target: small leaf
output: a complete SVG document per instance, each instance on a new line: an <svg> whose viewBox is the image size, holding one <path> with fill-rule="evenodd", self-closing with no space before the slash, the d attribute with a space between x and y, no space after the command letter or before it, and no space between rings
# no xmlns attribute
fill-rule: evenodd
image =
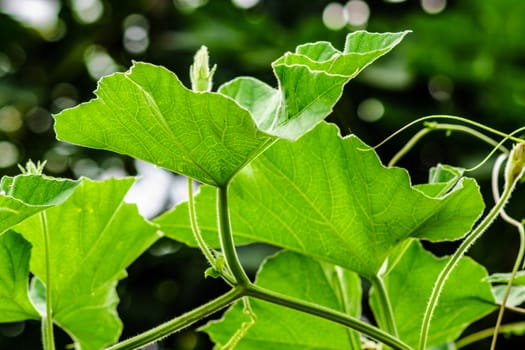
<svg viewBox="0 0 525 350"><path fill-rule="evenodd" d="M487 278L488 281L492 283L505 283L509 282L511 275L511 273L494 273ZM515 277L513 281L513 285L525 285L525 271L522 270L517 272Z"/></svg>
<svg viewBox="0 0 525 350"><path fill-rule="evenodd" d="M333 107L341 96L344 85L370 64L394 48L408 32L392 33L370 33L363 31L348 34L344 52L336 50L329 42L317 42L298 46L294 53L287 53L272 63L273 70L278 81L278 90L273 88L253 78L238 78L222 86L219 90L222 94L232 97L242 106L250 111L259 128L269 134L294 141L313 128L331 113Z"/></svg>
<svg viewBox="0 0 525 350"><path fill-rule="evenodd" d="M31 272L46 285L46 259L49 260L50 267L52 298L52 305L54 321L73 337L80 349L100 349L116 341L122 328L116 312L116 306L118 299L115 289L118 280L125 277L125 268L131 263L159 237L156 233L157 228L144 220L139 214L135 205L123 203L123 198L134 181L132 178L114 179L97 182L83 178L68 199L59 205L48 209L44 212L49 241L50 255L46 256L44 241L44 228L39 215L31 217L13 228L33 244Z"/></svg>
<svg viewBox="0 0 525 350"><path fill-rule="evenodd" d="M31 245L20 235L12 231L8 232L0 236L0 322L13 322L31 319L39 319L40 317L34 306L31 303L28 296L29 261L31 253Z"/></svg>
<svg viewBox="0 0 525 350"><path fill-rule="evenodd" d="M439 259L423 249L420 243L414 240L407 249L396 265L384 278L385 283L391 303L400 338L409 345L416 347L419 339L421 324L428 300L438 275L446 263L445 259ZM486 269L468 257L463 257L449 277L440 297L439 302L431 323L428 346L440 345L456 339L468 325L495 310L496 306L489 283L485 281L487 274ZM377 313L377 302L373 294L371 300L372 309Z"/></svg>
<svg viewBox="0 0 525 350"><path fill-rule="evenodd" d="M70 180L60 179L54 179L46 176L24 175L20 175L15 177L3 177L0 183L0 233L1 233L30 216L54 205L60 204L70 195L73 189L77 186L78 182Z"/></svg>
<svg viewBox="0 0 525 350"><path fill-rule="evenodd" d="M266 243L285 248L353 270L366 277L375 276L389 254L398 244L411 237L435 240L448 240L460 238L468 232L483 210L483 201L477 185L473 179L462 178L450 193L442 198L433 198L412 187L407 172L399 168L385 168L373 151L361 151L366 145L355 136L341 138L335 125L323 123L296 142L281 140L246 167L232 181L229 192L229 201L233 230L237 244L253 241ZM197 198L196 205L199 225L207 242L215 247L218 242L216 229L215 193L203 187ZM189 223L183 217L187 211L183 206L163 215L156 220L165 234L174 239L192 243Z"/></svg>
<svg viewBox="0 0 525 350"><path fill-rule="evenodd" d="M281 252L265 262L258 274L256 284L300 299L325 306L337 310L350 312L354 317L359 317L360 307L345 304L345 301L361 297L360 281L356 274L347 271L334 281L332 274L335 268L333 265L321 264L310 258L291 252ZM256 316L256 321L239 340L235 349L318 349L329 350L355 349L349 339L349 331L345 327L317 317L258 300L250 299L251 308ZM242 324L250 320L243 311L242 302L238 302L229 309L221 320L211 322L203 328L216 344L226 344Z"/></svg>
<svg viewBox="0 0 525 350"><path fill-rule="evenodd" d="M519 306L525 302L525 285L513 285L506 303L507 306ZM499 285L491 287L496 300L496 303L501 304L503 301L504 295L506 291L507 287L506 285Z"/></svg>
<svg viewBox="0 0 525 350"><path fill-rule="evenodd" d="M271 137L259 131L249 113L229 98L217 93L207 92L194 92L184 87L175 74L162 67L136 62L128 73L116 73L101 80L95 93L97 98L73 108L64 111L55 116L56 121L55 126L57 137L61 140L88 147L110 150L144 160L169 170L189 176L202 182L214 185L224 184L247 162L255 155L265 148Z"/></svg>

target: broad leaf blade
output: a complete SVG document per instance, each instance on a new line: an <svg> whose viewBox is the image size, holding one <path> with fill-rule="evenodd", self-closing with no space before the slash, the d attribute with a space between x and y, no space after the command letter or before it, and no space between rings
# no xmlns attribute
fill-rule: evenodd
<svg viewBox="0 0 525 350"><path fill-rule="evenodd" d="M342 266L368 277L375 275L392 249L407 238L414 237L435 240L449 240L459 238L466 234L483 210L483 201L475 181L467 178L461 179L453 190L442 198L433 198L412 187L407 172L398 168L384 168L373 151L361 151L367 146L356 137L340 137L335 126L324 123L296 142L279 141L235 177L230 188L230 206L233 229L237 242L257 241L279 246ZM214 193L204 188L198 197L197 208L199 224L210 244L216 243L216 215L212 205L215 201ZM191 241L190 230L181 228L189 224L181 218L187 207L178 212L167 213L157 220L163 231L172 238Z"/></svg>
<svg viewBox="0 0 525 350"><path fill-rule="evenodd" d="M0 233L1 233L30 216L54 205L60 204L70 195L73 189L77 186L78 182L70 180L60 179L54 179L49 177L36 175L20 175L15 177L3 177L0 183Z"/></svg>
<svg viewBox="0 0 525 350"><path fill-rule="evenodd" d="M13 322L31 319L39 319L40 316L31 303L28 296L29 259L31 254L31 245L20 235L12 231L9 231L0 237L0 322Z"/></svg>
<svg viewBox="0 0 525 350"><path fill-rule="evenodd" d="M344 85L348 82L367 66L394 48L404 37L408 32L378 34L359 31L348 35L344 51L337 50L328 42L318 42L298 46L294 53L287 53L272 63L275 75L278 81L278 89L273 89L265 84L251 78L236 79L222 86L219 91L233 98L252 113L254 119L260 129L270 134L286 139L295 140L313 128L329 115L342 93Z"/></svg>
<svg viewBox="0 0 525 350"><path fill-rule="evenodd" d="M485 281L487 273L483 267L468 257L463 257L448 279L441 295L431 323L428 342L429 346L438 345L455 340L469 324L481 318L496 309L495 302L489 283ZM413 241L394 268L385 277L385 282L392 306L400 338L408 344L415 347L418 343L422 319L436 278L446 263L446 259L439 259L423 249L418 241ZM371 303L373 310L377 312L377 302L372 296Z"/></svg>
<svg viewBox="0 0 525 350"><path fill-rule="evenodd" d="M349 331L344 327L311 315L288 309L261 301L251 299L250 304L256 316L256 321L240 339L235 349L239 350L248 349L335 349L353 349L349 339ZM354 273L343 273L338 281L334 280L328 270L334 271L335 267L321 264L310 258L290 252L282 252L265 262L257 276L256 284L304 300L342 311L360 312L360 308L344 305L344 300L360 298L360 280ZM228 342L238 327L248 320L242 309L242 303L237 303L228 310L222 320L209 323L204 329L210 336L215 343L224 345ZM355 295L346 295L343 300L339 291L342 287L335 284L343 282ZM358 317L361 315L356 313L352 316Z"/></svg>
<svg viewBox="0 0 525 350"><path fill-rule="evenodd" d="M46 210L45 215L49 237L50 256L46 257L44 246L44 232L39 217L35 215L13 228L33 244L33 255L31 259L31 271L46 285L45 269L46 258L50 259L52 302L55 322L70 334L81 349L95 349L102 348L116 341L122 327L115 310L118 299L115 293L116 282L125 276L125 268L157 239L156 228L141 217L134 205L123 203L123 199L134 180L130 178L124 179L111 179L101 182L83 179L68 199L60 205ZM88 331L85 324L93 325L93 329Z"/></svg>
<svg viewBox="0 0 525 350"><path fill-rule="evenodd" d="M263 148L271 138L258 130L249 113L229 98L217 93L197 93L185 88L176 76L164 68L144 63L135 63L128 73L117 73L102 79L95 93L97 98L74 108L66 110L55 116L56 120L55 129L59 139L65 141L88 147L110 150L144 160L178 173L184 174L205 183L216 185L224 184L248 161Z"/></svg>

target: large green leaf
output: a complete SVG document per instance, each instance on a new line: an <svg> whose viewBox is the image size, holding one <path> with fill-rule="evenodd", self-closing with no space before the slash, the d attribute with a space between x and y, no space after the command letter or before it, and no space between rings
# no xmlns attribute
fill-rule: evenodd
<svg viewBox="0 0 525 350"><path fill-rule="evenodd" d="M229 98L217 93L194 92L184 87L175 74L162 67L144 63L135 63L128 73L117 73L102 79L95 93L97 98L56 115L55 129L58 139L88 147L110 150L144 160L178 173L185 174L202 182L217 185L226 183L243 165L264 148L271 138L257 129L249 113Z"/></svg>
<svg viewBox="0 0 525 350"><path fill-rule="evenodd" d="M237 78L223 85L218 92L230 96L251 112L259 128L270 134L291 140L295 140L313 128L331 113L333 107L341 96L344 85L348 82L367 66L399 44L408 32L392 33L369 33L361 30L347 35L344 51L336 50L329 42L318 42L298 46L294 53L287 53L272 63L275 75L278 81L278 90L254 78Z"/></svg>
<svg viewBox="0 0 525 350"><path fill-rule="evenodd" d="M422 319L436 278L446 263L444 258L438 259L421 247L420 243L414 240L396 265L385 277L385 283L391 303L400 338L408 344L415 347L418 343ZM429 346L444 344L449 341L455 340L468 325L496 309L494 297L491 291L490 283L486 282L487 270L468 257L463 257L450 276L442 292L431 323L428 342ZM373 295L371 301L372 310L377 311L377 301Z"/></svg>
<svg viewBox="0 0 525 350"><path fill-rule="evenodd" d="M33 246L31 261L31 272L46 285L46 259L48 259L50 268L53 316L54 321L70 334L80 349L99 349L116 341L122 327L115 310L118 299L115 290L116 282L125 276L125 268L131 263L158 238L157 228L144 220L138 212L136 206L124 203L123 198L134 181L131 177L124 179L111 179L101 182L82 179L72 195L62 204L46 210L42 215L33 216L15 227ZM49 255L46 254L44 237L46 228L49 236Z"/></svg>
<svg viewBox="0 0 525 350"><path fill-rule="evenodd" d="M433 240L450 240L460 238L466 234L483 210L483 202L476 183L473 179L462 178L448 195L434 198L411 186L407 172L399 168L384 168L373 151L361 151L367 146L355 136L339 137L337 127L322 122L318 127L296 142L281 140L245 168L234 178L229 192L233 230L238 242L257 241L276 245L339 265L357 272L367 277L375 276L392 249L410 236ZM214 210L215 194L204 187L197 202L198 223L210 245L216 245L216 215ZM187 207L182 206L173 212L168 213L157 219L162 229L169 237L186 242L192 242L188 221L182 217L187 213Z"/></svg>
<svg viewBox="0 0 525 350"><path fill-rule="evenodd" d="M36 175L21 175L14 177L3 177L0 183L0 233L1 233L30 216L45 209L63 202L71 193L73 189L77 186L78 182L64 179L54 179L49 177Z"/></svg>
<svg viewBox="0 0 525 350"><path fill-rule="evenodd" d="M31 253L31 246L23 237L12 231L10 231L0 236L0 322L11 322L20 321L28 319L39 319L40 316L31 303L28 296L29 261Z"/></svg>
<svg viewBox="0 0 525 350"><path fill-rule="evenodd" d="M361 298L360 278L354 273L343 271L336 272L338 268L331 265L322 264L308 257L290 252L282 252L265 262L257 276L256 284L303 300L315 303L337 310L346 312L356 317L360 317L360 305L354 301ZM250 304L256 317L255 323L242 334L237 345L235 350L254 349L288 350L293 349L324 349L358 349L352 346L352 338L359 343L359 339L349 336L354 333L340 325L303 313L265 302L251 299ZM242 302L238 302L231 307L220 321L211 322L204 328L215 343L225 345L242 325L250 322L243 310ZM334 279L333 274L339 276Z"/></svg>

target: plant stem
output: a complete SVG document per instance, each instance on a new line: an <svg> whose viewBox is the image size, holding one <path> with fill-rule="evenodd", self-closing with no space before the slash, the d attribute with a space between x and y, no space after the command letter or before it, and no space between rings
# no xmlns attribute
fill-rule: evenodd
<svg viewBox="0 0 525 350"><path fill-rule="evenodd" d="M402 149L397 152L391 159L388 164L388 167L392 167L407 153L414 147L416 143L429 133L436 130L457 131L466 133L471 135L495 147L498 147L503 153L507 154L509 153L508 149L503 146L498 144L498 142L491 138L481 133L476 130L466 126L446 123L426 122L426 127L422 129L417 133L404 145Z"/></svg>
<svg viewBox="0 0 525 350"><path fill-rule="evenodd" d="M478 341L490 337L493 333L495 327L491 328L488 328L469 335L461 339L456 342L456 349L459 349ZM518 322L504 325L499 328L499 333L507 334L508 333L515 333L520 335L524 333L525 329L525 322Z"/></svg>
<svg viewBox="0 0 525 350"><path fill-rule="evenodd" d="M386 328L387 332L396 337L398 337L397 327L396 326L393 311L383 279L379 276L374 276L370 281L378 298L381 317L383 325Z"/></svg>
<svg viewBox="0 0 525 350"><path fill-rule="evenodd" d="M116 344L107 348L107 350L126 350L137 349L160 340L165 337L179 331L204 318L222 309L242 297L243 293L243 287L238 287L232 289L226 293L211 301L184 314L176 318L136 336Z"/></svg>
<svg viewBox="0 0 525 350"><path fill-rule="evenodd" d="M413 148L416 143L426 135L432 131L432 129L428 128L423 128L417 133L404 145L402 149L401 149L392 157L387 166L389 167L393 167L401 158Z"/></svg>
<svg viewBox="0 0 525 350"><path fill-rule="evenodd" d="M505 210L501 210L500 215L505 221L517 228L519 237L519 248L507 287L504 294L499 310L496 323L493 334L491 345L491 350L496 348L497 339L500 329L505 309L512 287L513 282L517 272L523 260L525 253L525 233L523 225L518 221L506 214ZM503 156L499 156L493 168L492 177L492 186L493 196L496 201L499 200L498 180L500 168L505 157Z"/></svg>
<svg viewBox="0 0 525 350"><path fill-rule="evenodd" d="M458 249L447 262L445 266L439 274L432 292L424 314L420 334L419 350L425 350L429 332L431 320L439 299L442 290L449 276L460 260L473 243L482 235L492 222L498 215L500 211L508 201L518 179L518 177L512 181L508 181L506 182L504 191L500 199L485 217L462 243Z"/></svg>
<svg viewBox="0 0 525 350"><path fill-rule="evenodd" d="M199 248L202 252L208 262L212 267L216 267L215 264L215 259L206 243L203 238L200 229L199 230L197 219L195 207L195 203L193 195L193 180L188 176L188 196L189 194L188 206L190 221L192 232L197 243Z"/></svg>
<svg viewBox="0 0 525 350"><path fill-rule="evenodd" d="M45 259L46 297L46 313L42 320L42 338L44 350L54 350L55 348L53 328L53 316L52 305L53 301L52 296L51 269L50 256L51 258L50 243L50 238L48 229L46 213L42 211L39 215L43 234Z"/></svg>
<svg viewBox="0 0 525 350"><path fill-rule="evenodd" d="M232 233L229 212L227 190L228 192L228 185L218 187L217 202L218 223L219 229L219 235L221 248L225 258L226 264L239 285L247 286L251 284L251 283L240 262L236 251Z"/></svg>
<svg viewBox="0 0 525 350"><path fill-rule="evenodd" d="M313 315L335 322L363 333L397 350L412 350L412 348L397 338L375 327L347 314L319 305L285 295L254 285L250 285L246 287L245 294L254 298L262 300Z"/></svg>

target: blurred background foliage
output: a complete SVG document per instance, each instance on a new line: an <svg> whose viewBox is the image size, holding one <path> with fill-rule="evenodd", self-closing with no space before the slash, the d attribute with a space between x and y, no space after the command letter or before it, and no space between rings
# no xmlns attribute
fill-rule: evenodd
<svg viewBox="0 0 525 350"><path fill-rule="evenodd" d="M99 178L140 173L143 177L129 200L142 199L141 210L150 217L185 197L177 188L180 178L112 153L85 149L55 141L51 114L91 99L99 77L129 68L134 59L166 66L189 85L188 68L194 53L202 44L209 47L212 62L218 65L215 86L241 75L251 75L275 85L270 63L285 52L304 42L328 40L341 50L347 32L360 29L372 31L414 31L394 51L375 63L348 85L330 120L339 124L343 133L354 132L370 144L375 144L393 131L418 117L434 114L450 114L466 117L504 131L510 131L523 125L525 101L525 2L521 0L355 0L334 2L315 0L128 0L0 0L0 175L18 174L17 164L29 160L47 160L46 172L53 176ZM204 262L200 254L172 242L162 240L129 269L129 276L119 287L121 303L118 309L125 324L124 336L133 335L208 300L225 288L221 282L203 279ZM477 140L462 135L435 133L421 142L399 164L409 169L415 182L424 181L429 167L440 162L468 167L483 158L489 148ZM472 251L472 255L486 265L490 272L510 270L517 243L514 231L496 225L491 237L484 238ZM39 326L32 322L0 325L0 349L27 349L39 347ZM151 349L207 349L211 347L205 336L191 331L184 331L167 339ZM418 128L414 128L377 150L386 161ZM240 251L252 274L262 256L268 253L268 247ZM486 189L491 164L474 173ZM516 348L519 338L499 344L501 348ZM523 207L516 203L508 209L519 217ZM449 252L453 245L434 246L437 253ZM59 334L61 348L70 341L65 334ZM490 319L469 330L492 325ZM504 249L494 250L494 239ZM474 348L487 348L486 344L477 344ZM519 190L516 201L525 193ZM493 202L487 194L488 207Z"/></svg>

